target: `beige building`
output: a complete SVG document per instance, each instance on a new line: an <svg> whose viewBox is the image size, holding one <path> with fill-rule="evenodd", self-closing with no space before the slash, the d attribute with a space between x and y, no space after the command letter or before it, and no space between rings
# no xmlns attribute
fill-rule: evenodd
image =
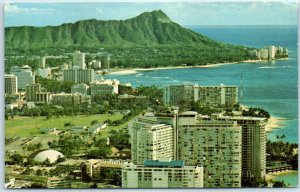
<svg viewBox="0 0 300 192"><path fill-rule="evenodd" d="M211 188L226 188L241 187L241 160L242 154L241 147L241 127L234 121L221 121L211 120L210 118L198 116L196 112L185 112L178 115L178 158L185 160L187 165L196 165L203 166L204 170L204 187Z"/></svg>
<svg viewBox="0 0 300 192"><path fill-rule="evenodd" d="M187 85L173 85L163 88L163 100L164 104L169 105L173 105L177 106L185 102L189 103L193 101L195 102L200 101L204 106L225 107L231 107L238 103L238 86L226 86L222 84L219 86L209 86Z"/></svg>
<svg viewBox="0 0 300 192"><path fill-rule="evenodd" d="M80 94L76 93L72 94L66 93L61 93L57 94L51 94L51 103L54 105L79 105L85 103L90 103L90 97L88 96L84 96Z"/></svg>
<svg viewBox="0 0 300 192"><path fill-rule="evenodd" d="M86 69L85 57L85 53L83 53L79 51L75 51L73 55L73 67L81 69Z"/></svg>
<svg viewBox="0 0 300 192"><path fill-rule="evenodd" d="M65 178L52 177L48 177L47 184L47 188L71 188L71 181L69 180L63 179Z"/></svg>
<svg viewBox="0 0 300 192"><path fill-rule="evenodd" d="M269 58L269 50L265 48L264 49L260 49L259 51L260 53L260 59L265 60Z"/></svg>
<svg viewBox="0 0 300 192"><path fill-rule="evenodd" d="M71 88L71 93L79 93L83 95L88 95L88 90L89 86L83 83L79 84L74 84Z"/></svg>
<svg viewBox="0 0 300 192"><path fill-rule="evenodd" d="M242 126L242 181L246 182L249 181L260 181L265 178L266 171L266 136L265 127L267 122L266 118L251 117L231 116L220 116L220 114L217 118L218 120L229 121L236 121L238 125Z"/></svg>
<svg viewBox="0 0 300 192"><path fill-rule="evenodd" d="M118 94L118 91L119 81L114 79L115 80L106 79L108 80L101 79L103 80L97 81L94 83L90 84L90 90L91 96L100 95L109 95Z"/></svg>
<svg viewBox="0 0 300 192"><path fill-rule="evenodd" d="M63 70L63 80L67 82L82 83L90 83L94 81L94 69L66 69L68 70Z"/></svg>
<svg viewBox="0 0 300 192"><path fill-rule="evenodd" d="M157 123L155 119L140 117L129 123L129 131L131 147L131 159L134 164L143 164L145 160L157 160L161 158L173 158L173 150L174 152L173 143L173 139L174 139L172 126L168 125L162 124Z"/></svg>
<svg viewBox="0 0 300 192"><path fill-rule="evenodd" d="M148 160L142 165L136 165L129 163L125 163L122 168L122 188L203 188L203 168L196 166L185 166L183 161L158 161Z"/></svg>
<svg viewBox="0 0 300 192"><path fill-rule="evenodd" d="M17 76L13 74L5 74L5 94L14 94L18 93L18 86L17 81L18 83L17 79Z"/></svg>

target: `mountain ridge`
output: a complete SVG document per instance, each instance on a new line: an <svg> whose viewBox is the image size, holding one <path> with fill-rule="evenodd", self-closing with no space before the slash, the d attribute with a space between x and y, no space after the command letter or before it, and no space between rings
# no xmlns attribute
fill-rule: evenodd
<svg viewBox="0 0 300 192"><path fill-rule="evenodd" d="M7 48L14 49L28 49L37 48L58 47L63 48L73 46L92 47L96 47L104 45L118 45L122 46L145 45L176 44L185 44L201 46L221 46L225 44L217 42L193 31L182 27L178 24L174 22L161 10L156 10L151 12L145 12L135 17L124 20L101 20L93 19L81 20L74 23L66 23L56 26L35 27L33 26L11 27L5 28L5 43Z"/></svg>

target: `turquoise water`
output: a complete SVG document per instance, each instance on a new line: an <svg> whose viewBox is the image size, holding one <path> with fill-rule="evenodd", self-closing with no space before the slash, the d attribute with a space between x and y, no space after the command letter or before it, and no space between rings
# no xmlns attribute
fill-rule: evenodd
<svg viewBox="0 0 300 192"><path fill-rule="evenodd" d="M298 173L290 173L288 174L283 175L279 176L277 176L272 180L279 181L284 181L284 183L285 183L290 187L297 187L298 185Z"/></svg>
<svg viewBox="0 0 300 192"><path fill-rule="evenodd" d="M243 98L240 98L240 103L249 106L263 108L270 112L272 116L286 119L280 122L280 129L274 129L273 132L268 134L268 139L275 141L277 135L285 134L285 142L298 143L298 71L297 26L249 26L245 27L227 26L219 26L213 27L192 27L191 29L198 32L220 41L247 46L259 48L268 45L275 45L288 47L289 53L289 60L280 60L268 62L240 64L225 65L211 68L197 68L142 71L137 74L123 75L107 75L106 78L118 78L122 83L129 82L134 86L145 85L153 85L164 86L172 84L187 83L196 83L200 85L218 85L222 83L226 85L236 85L241 86L241 78L243 82Z"/></svg>

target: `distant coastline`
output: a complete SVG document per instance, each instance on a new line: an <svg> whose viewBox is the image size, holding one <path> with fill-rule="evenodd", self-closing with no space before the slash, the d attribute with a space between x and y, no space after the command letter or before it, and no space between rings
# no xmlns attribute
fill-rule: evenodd
<svg viewBox="0 0 300 192"><path fill-rule="evenodd" d="M142 68L124 69L118 69L114 71L110 72L106 73L108 74L119 75L126 75L135 74L139 72L140 71L145 71L160 70L177 69L196 68L209 68L216 67L233 64L237 64L252 63L257 63L274 61L279 60L286 60L289 58L280 58L282 59L268 60L246 60L238 62L229 62L212 64L210 63L204 65L192 66L183 66L185 65L179 66L171 66L165 67L147 68Z"/></svg>

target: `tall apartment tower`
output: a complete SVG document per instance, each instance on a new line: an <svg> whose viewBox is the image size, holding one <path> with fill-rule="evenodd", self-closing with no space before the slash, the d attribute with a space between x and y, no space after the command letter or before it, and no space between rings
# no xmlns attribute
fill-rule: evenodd
<svg viewBox="0 0 300 192"><path fill-rule="evenodd" d="M268 50L269 54L268 52L269 59L274 59L275 57L275 46L271 45L268 47Z"/></svg>
<svg viewBox="0 0 300 192"><path fill-rule="evenodd" d="M13 74L5 74L5 94L14 94L18 92L17 76L16 76Z"/></svg>
<svg viewBox="0 0 300 192"><path fill-rule="evenodd" d="M85 53L83 53L79 51L75 51L73 55L73 67L76 68L82 69L86 69L85 57Z"/></svg>
<svg viewBox="0 0 300 192"><path fill-rule="evenodd" d="M146 118L141 117L137 118L129 124L129 129L131 148L131 159L134 164L143 164L145 160L157 160L163 158L169 158L173 159L173 138L174 138L173 134L173 130L172 126L168 125L162 124L157 123L155 118L151 119L152 118Z"/></svg>
<svg viewBox="0 0 300 192"><path fill-rule="evenodd" d="M267 122L266 118L251 117L231 116L218 116L218 120L228 121L228 120L232 121L236 121L238 125L242 126L242 183L246 183L254 181L262 181L265 177L266 171L266 136L265 127Z"/></svg>
<svg viewBox="0 0 300 192"><path fill-rule="evenodd" d="M187 165L197 165L204 168L204 187L211 188L224 188L241 187L241 160L242 154L241 147L241 127L234 121L218 121L205 118L197 117L197 112L185 112L178 115L178 158L185 160Z"/></svg>
<svg viewBox="0 0 300 192"><path fill-rule="evenodd" d="M63 70L63 80L68 82L81 83L86 83L88 84L94 81L94 70L92 69L66 69L68 70Z"/></svg>
<svg viewBox="0 0 300 192"><path fill-rule="evenodd" d="M125 163L122 168L122 188L203 188L203 167L195 166L185 166L184 161L160 161L146 160L143 165L136 165L129 163Z"/></svg>

